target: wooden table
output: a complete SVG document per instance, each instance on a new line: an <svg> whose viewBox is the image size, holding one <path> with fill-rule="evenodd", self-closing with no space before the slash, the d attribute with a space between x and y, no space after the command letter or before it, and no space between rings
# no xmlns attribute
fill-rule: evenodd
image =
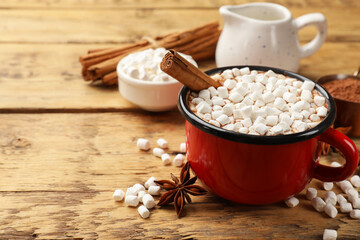
<svg viewBox="0 0 360 240"><path fill-rule="evenodd" d="M324 228L338 229L339 239L360 239L360 220L353 220L346 214L340 214L334 219L314 211L303 193L299 194L300 205L290 210L283 202L265 206L249 206L237 204L224 200L210 193L206 196L194 198L194 203L186 206L185 216L178 219L172 206L152 210L150 219L143 220L135 209L113 201L112 194L116 188L124 189L136 183L142 183L151 176L168 180L170 172L179 174L179 168L162 166L161 161L148 152L140 152L136 146L136 139L140 137L148 138L154 146L157 138L164 137L169 141L170 153L178 152L180 143L185 141L184 122L177 110L163 113L150 113L141 110L121 97L117 89L88 84L81 80L79 58L88 49L120 45L147 36L152 36L196 26L214 20L222 21L218 11L219 6L227 4L239 4L246 1L217 0L151 1L141 0L134 2L130 0L116 1L72 1L6 0L0 2L0 216L0 239L133 239L153 238L188 239L228 238L285 239L321 239ZM346 0L333 1L273 0L290 8L294 17L313 12L322 12L327 17L329 29L326 42L316 54L301 61L300 73L312 79L331 73L352 73L359 66L360 34L360 2L356 0ZM306 28L299 33L302 44L308 41L316 34L314 29ZM215 67L214 60L199 63L203 70ZM323 160L342 160L336 154ZM310 185L320 188L320 182L315 180ZM358 147L360 141L354 138Z"/></svg>

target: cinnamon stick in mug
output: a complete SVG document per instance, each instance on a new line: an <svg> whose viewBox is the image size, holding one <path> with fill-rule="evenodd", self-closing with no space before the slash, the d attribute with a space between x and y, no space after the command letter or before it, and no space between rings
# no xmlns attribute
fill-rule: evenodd
<svg viewBox="0 0 360 240"><path fill-rule="evenodd" d="M197 91L207 88L211 86L216 87L216 88L221 86L221 84L204 73L184 58L177 52L174 50L170 50L164 57L160 65L161 70L177 80L192 90Z"/></svg>

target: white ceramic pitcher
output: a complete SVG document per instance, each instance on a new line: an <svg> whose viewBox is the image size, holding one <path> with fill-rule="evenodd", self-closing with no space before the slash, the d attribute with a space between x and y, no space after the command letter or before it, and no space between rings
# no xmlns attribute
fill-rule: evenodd
<svg viewBox="0 0 360 240"><path fill-rule="evenodd" d="M306 14L293 20L290 11L286 8L280 5L271 3L249 3L249 4L230 6L222 6L219 11L225 21L224 27L218 42L216 50L216 63L218 67L237 65L258 65L276 67L296 72L298 69L300 59L311 55L318 50L325 40L327 32L327 24L324 15L317 13ZM316 37L310 42L300 47L297 34L300 29L313 24L318 30Z"/></svg>

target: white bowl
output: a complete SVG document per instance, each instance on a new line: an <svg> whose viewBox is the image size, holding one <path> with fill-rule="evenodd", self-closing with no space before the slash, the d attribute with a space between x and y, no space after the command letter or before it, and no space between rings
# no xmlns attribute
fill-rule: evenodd
<svg viewBox="0 0 360 240"><path fill-rule="evenodd" d="M119 91L124 98L140 107L141 108L148 111L152 111L156 112L169 110L173 108L177 105L177 101L178 95L180 90L183 85L179 82L175 80L170 80L166 82L158 82L146 81L133 78L125 74L119 63L117 66L118 82Z"/></svg>

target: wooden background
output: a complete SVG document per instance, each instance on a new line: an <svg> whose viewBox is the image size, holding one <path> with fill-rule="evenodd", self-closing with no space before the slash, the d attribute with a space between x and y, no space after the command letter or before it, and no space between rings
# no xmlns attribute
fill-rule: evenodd
<svg viewBox="0 0 360 240"><path fill-rule="evenodd" d="M172 206L152 210L150 219L141 219L135 209L113 201L111 195L116 188L124 189L136 183L142 183L152 176L168 180L170 172L178 174L179 168L162 166L161 161L150 153L139 151L136 147L136 138L147 137L154 147L157 138L164 137L169 141L170 147L169 151L174 154L185 139L183 119L176 110L164 113L149 113L141 110L121 97L116 88L105 88L98 84L88 84L82 81L78 57L89 49L120 45L139 39L143 36L153 36L197 26L213 20L223 21L218 12L219 6L227 4L239 4L247 1L205 0L164 1L100 0L87 1L77 0L52 1L28 0L2 0L0 4L0 217L0 239L141 239L145 238L198 239L218 238L261 239L321 239L324 228L338 229L339 239L360 239L360 220L352 220L345 214L339 214L334 220L314 211L308 201L300 194L300 206L290 209L281 203L264 206L245 206L224 200L212 194L194 198L194 203L185 207L185 217L178 219ZM316 54L301 61L300 73L314 80L323 75L342 72L353 73L360 64L360 0L315 1L305 0L273 0L291 9L294 18L310 12L322 12L328 20L328 36L326 42ZM301 44L311 40L317 31L310 26L299 32ZM215 67L214 60L199 63L202 70ZM339 156L333 155L322 161L342 161ZM320 188L320 183L315 180L310 184ZM354 139L359 148L360 140Z"/></svg>

